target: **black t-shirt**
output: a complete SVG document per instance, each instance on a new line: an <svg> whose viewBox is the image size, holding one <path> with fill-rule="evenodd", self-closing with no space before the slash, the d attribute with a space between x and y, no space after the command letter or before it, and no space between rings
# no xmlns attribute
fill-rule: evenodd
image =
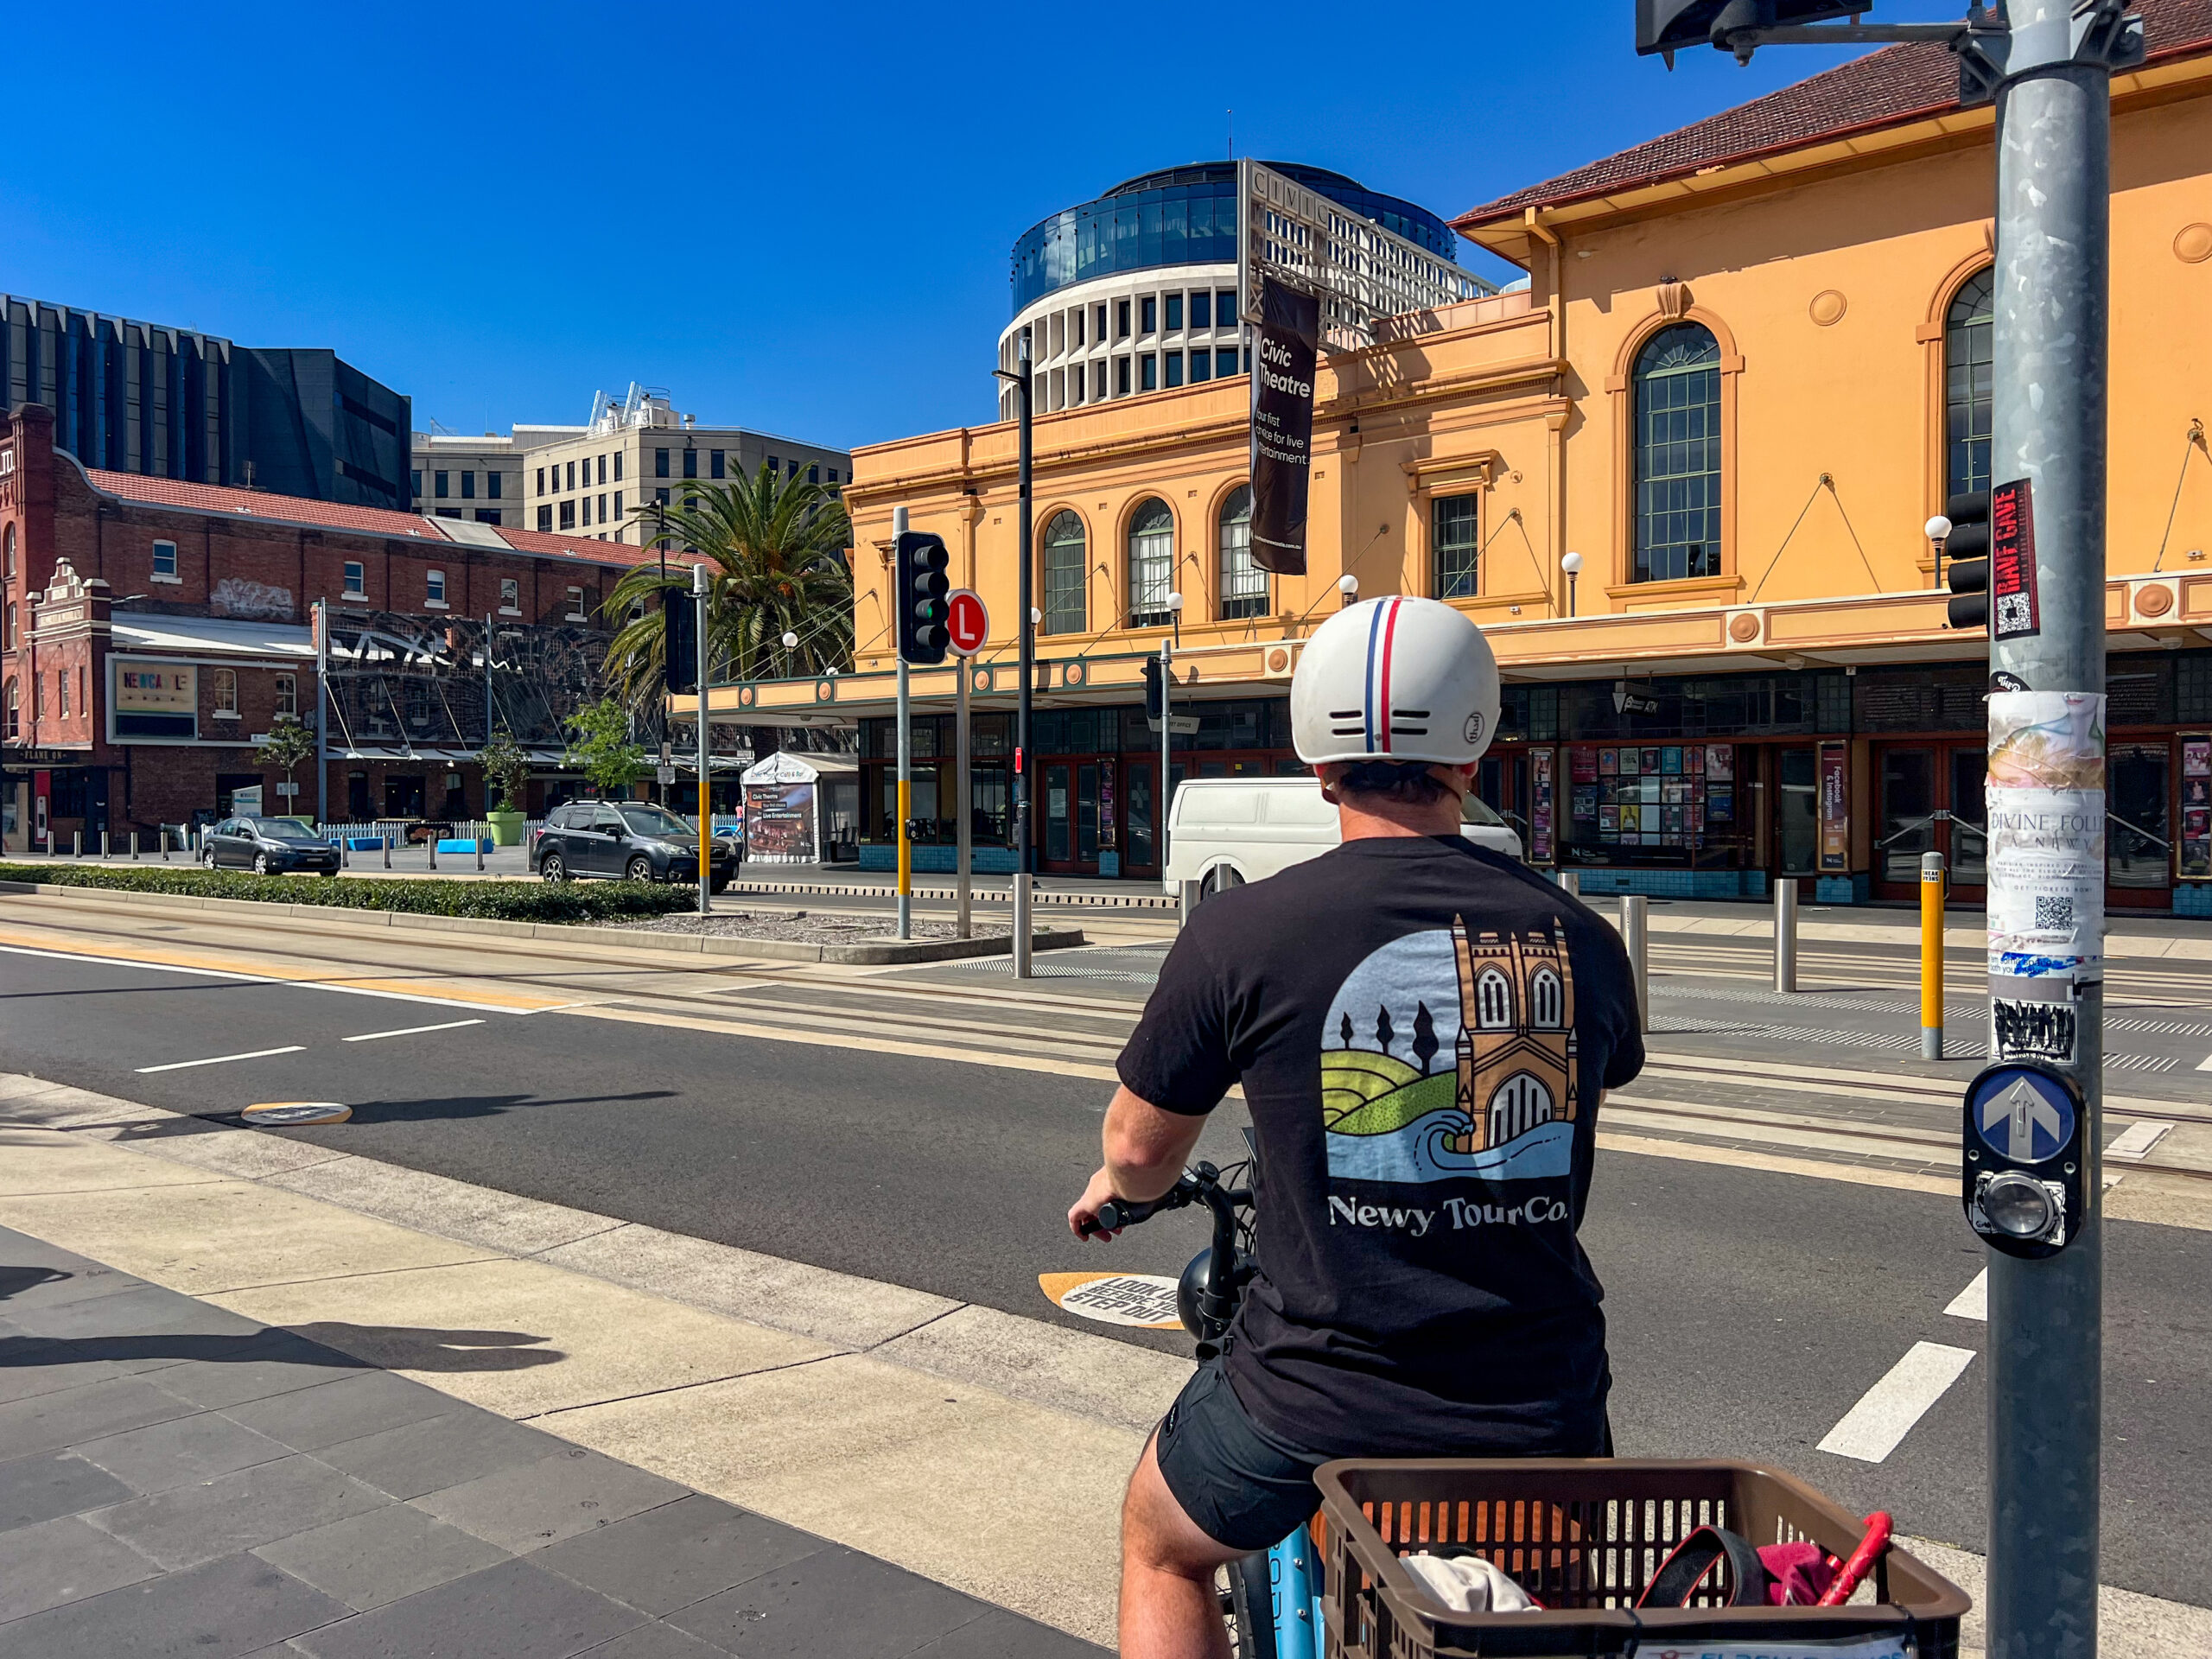
<svg viewBox="0 0 2212 1659"><path fill-rule="evenodd" d="M1255 1278L1230 1335L1227 1370L1240 1399L1264 1428L1332 1455L1580 1454L1595 1448L1608 1385L1600 1287L1575 1235L1586 1205L1599 1093L1634 1077L1644 1060L1631 972L1615 931L1560 887L1457 836L1361 838L1261 882L1208 899L1181 933L1117 1068L1130 1090L1167 1111L1204 1115L1241 1080L1259 1144Z"/></svg>

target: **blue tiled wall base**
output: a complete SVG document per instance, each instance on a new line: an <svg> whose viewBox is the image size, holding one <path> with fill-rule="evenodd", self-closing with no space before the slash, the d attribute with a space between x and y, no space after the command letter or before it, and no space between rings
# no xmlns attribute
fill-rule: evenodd
<svg viewBox="0 0 2212 1659"><path fill-rule="evenodd" d="M1763 897L1766 891L1766 875L1761 871L1582 868L1578 871L1582 895L1631 893L1662 898L1700 899Z"/></svg>
<svg viewBox="0 0 2212 1659"><path fill-rule="evenodd" d="M957 848L950 846L917 846L912 849L912 869L918 874L957 874ZM1016 871L1014 850L1004 848L976 848L971 854L971 868L978 874L1010 874ZM863 843L860 844L858 868L866 871L891 871L896 869L896 848L891 843Z"/></svg>
<svg viewBox="0 0 2212 1659"><path fill-rule="evenodd" d="M1871 875L1864 872L1848 876L1822 876L1816 882L1815 902L1821 904L1866 904L1871 896Z"/></svg>
<svg viewBox="0 0 2212 1659"><path fill-rule="evenodd" d="M2177 917L2212 917L2212 885L2200 882L2178 883L2172 890L2172 913Z"/></svg>

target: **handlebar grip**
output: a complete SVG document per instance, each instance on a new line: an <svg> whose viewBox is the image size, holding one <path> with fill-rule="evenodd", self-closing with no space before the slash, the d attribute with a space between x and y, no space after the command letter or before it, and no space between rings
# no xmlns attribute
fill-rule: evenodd
<svg viewBox="0 0 2212 1659"><path fill-rule="evenodd" d="M1099 1206L1096 1221L1085 1223L1083 1230L1085 1236L1109 1235L1147 1219L1165 1206L1164 1201L1140 1201L1117 1198L1108 1200Z"/></svg>

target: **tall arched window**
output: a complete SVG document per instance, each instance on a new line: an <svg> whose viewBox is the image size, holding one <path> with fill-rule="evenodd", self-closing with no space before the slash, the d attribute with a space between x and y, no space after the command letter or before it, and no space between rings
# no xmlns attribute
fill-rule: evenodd
<svg viewBox="0 0 2212 1659"><path fill-rule="evenodd" d="M1990 489L1993 365L1993 269L1984 269L1961 286L1946 313L1944 340L1947 415L1946 480L1949 495Z"/></svg>
<svg viewBox="0 0 2212 1659"><path fill-rule="evenodd" d="M4 695L4 730L6 741L16 741L20 736L20 702L17 682L11 678L6 683Z"/></svg>
<svg viewBox="0 0 2212 1659"><path fill-rule="evenodd" d="M1086 540L1083 520L1072 511L1062 510L1046 526L1042 543L1043 575L1043 631L1047 634L1080 632L1086 629Z"/></svg>
<svg viewBox="0 0 2212 1659"><path fill-rule="evenodd" d="M1254 563L1251 552L1252 491L1248 485L1236 487L1224 501L1218 518L1220 616L1225 620L1264 615L1268 608L1268 574Z"/></svg>
<svg viewBox="0 0 2212 1659"><path fill-rule="evenodd" d="M1493 1093L1490 1104L1490 1127L1486 1144L1497 1147L1551 1120L1554 1112L1550 1091L1541 1080L1529 1072L1516 1072Z"/></svg>
<svg viewBox="0 0 2212 1659"><path fill-rule="evenodd" d="M1531 1022L1534 1027L1543 1029L1557 1029L1562 1027L1564 1005L1562 983L1558 975L1547 968L1535 974L1530 982Z"/></svg>
<svg viewBox="0 0 2212 1659"><path fill-rule="evenodd" d="M4 550L0 551L0 578L12 579L16 571L16 531L15 524L11 522L4 527L4 535L0 535L0 541L4 541Z"/></svg>
<svg viewBox="0 0 2212 1659"><path fill-rule="evenodd" d="M1646 344L1637 360L1634 379L1636 454L1636 533L1632 579L1641 582L1720 575L1720 390L1719 347L1711 332L1698 323L1681 322L1663 328Z"/></svg>
<svg viewBox="0 0 2212 1659"><path fill-rule="evenodd" d="M1130 596L1130 626L1136 627L1164 626L1173 620L1167 601L1174 582L1174 520L1170 508L1159 498L1149 498L1140 505L1131 518L1128 537L1128 589Z"/></svg>
<svg viewBox="0 0 2212 1659"><path fill-rule="evenodd" d="M1484 970L1477 980L1478 1024L1480 1029L1508 1029L1513 1025L1512 997L1505 976L1498 969L1491 968Z"/></svg>

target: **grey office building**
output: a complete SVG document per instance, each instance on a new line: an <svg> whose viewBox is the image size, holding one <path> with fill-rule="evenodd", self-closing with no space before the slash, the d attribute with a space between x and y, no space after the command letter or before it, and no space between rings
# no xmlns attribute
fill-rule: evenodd
<svg viewBox="0 0 2212 1659"><path fill-rule="evenodd" d="M0 294L0 398L9 409L30 402L44 404L56 416L55 442L89 467L264 489L289 495L407 512L410 402L323 349L242 347L222 337Z"/></svg>

